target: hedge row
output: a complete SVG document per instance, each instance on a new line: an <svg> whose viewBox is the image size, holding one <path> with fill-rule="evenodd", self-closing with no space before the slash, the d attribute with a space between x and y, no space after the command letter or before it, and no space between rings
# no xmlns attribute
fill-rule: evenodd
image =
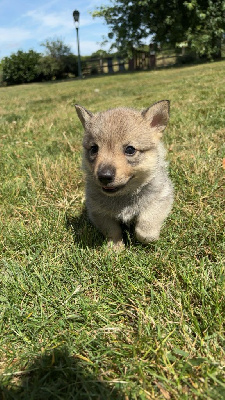
<svg viewBox="0 0 225 400"><path fill-rule="evenodd" d="M44 56L32 50L25 52L19 50L18 52L13 54L9 57L5 57L2 61L2 81L8 85L42 81L44 80L61 79L69 74L78 75L77 59L74 54L63 55L57 58L50 55Z"/></svg>

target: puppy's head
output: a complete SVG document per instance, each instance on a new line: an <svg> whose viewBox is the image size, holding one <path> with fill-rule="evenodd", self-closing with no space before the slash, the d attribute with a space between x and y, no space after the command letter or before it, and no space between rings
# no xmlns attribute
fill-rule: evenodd
<svg viewBox="0 0 225 400"><path fill-rule="evenodd" d="M163 100L155 104L141 112L127 108L117 108L94 114L79 105L74 106L85 130L83 142L84 152L84 165L85 169L92 177L101 190L108 195L120 193L131 192L135 190L153 177L155 172L159 157L159 144L162 134L168 122L169 116L169 101Z"/></svg>

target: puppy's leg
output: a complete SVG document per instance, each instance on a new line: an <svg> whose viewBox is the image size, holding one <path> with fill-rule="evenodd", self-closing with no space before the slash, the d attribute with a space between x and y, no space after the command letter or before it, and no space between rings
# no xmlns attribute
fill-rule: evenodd
<svg viewBox="0 0 225 400"><path fill-rule="evenodd" d="M147 209L142 211L139 215L136 222L135 231L137 240L145 244L149 243L149 242L158 240L160 233L161 226L171 210L172 206L172 198L161 200L160 202L156 202L152 204Z"/></svg>
<svg viewBox="0 0 225 400"><path fill-rule="evenodd" d="M89 217L90 219L93 223L103 234L106 238L107 238L109 247L113 247L115 249L122 249L124 248L124 244L122 238L122 230L120 225L119 222L107 216L94 212L92 212L88 211Z"/></svg>

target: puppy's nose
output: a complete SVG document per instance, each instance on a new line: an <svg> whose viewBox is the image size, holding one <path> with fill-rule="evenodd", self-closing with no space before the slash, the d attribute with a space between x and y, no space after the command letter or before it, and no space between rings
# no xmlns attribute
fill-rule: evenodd
<svg viewBox="0 0 225 400"><path fill-rule="evenodd" d="M107 185L109 183L113 182L113 181L115 177L115 168L111 166L105 166L101 167L101 165L98 170L97 175L99 180L102 184Z"/></svg>

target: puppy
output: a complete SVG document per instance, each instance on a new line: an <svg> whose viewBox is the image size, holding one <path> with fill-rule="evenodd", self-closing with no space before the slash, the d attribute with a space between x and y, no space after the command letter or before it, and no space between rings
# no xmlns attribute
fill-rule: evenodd
<svg viewBox="0 0 225 400"><path fill-rule="evenodd" d="M79 105L75 106L79 118L84 128L83 149L84 147L83 164L86 175L86 205L89 217L92 222L105 236L114 248L119 248L123 247L121 223L129 224L134 222L136 239L145 244L158 239L163 222L171 210L173 201L173 188L166 169L165 152L161 139L163 132L167 125L169 117L169 101L163 100L140 112L130 108L117 108L94 114Z"/></svg>

